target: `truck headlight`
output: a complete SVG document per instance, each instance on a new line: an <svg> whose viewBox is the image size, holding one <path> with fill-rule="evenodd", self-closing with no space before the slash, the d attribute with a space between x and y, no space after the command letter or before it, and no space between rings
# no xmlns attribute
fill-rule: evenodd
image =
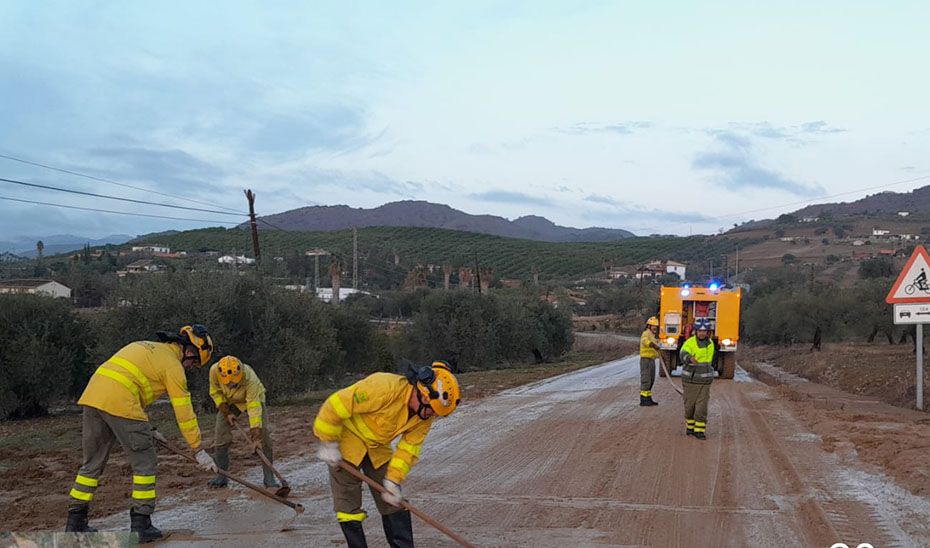
<svg viewBox="0 0 930 548"><path fill-rule="evenodd" d="M725 346L731 346L733 342L731 339L727 338L726 338L721 341L721 343Z"/></svg>
<svg viewBox="0 0 930 548"><path fill-rule="evenodd" d="M670 345L675 343L676 341L677 340L673 337L669 337L666 339L666 343Z"/></svg>

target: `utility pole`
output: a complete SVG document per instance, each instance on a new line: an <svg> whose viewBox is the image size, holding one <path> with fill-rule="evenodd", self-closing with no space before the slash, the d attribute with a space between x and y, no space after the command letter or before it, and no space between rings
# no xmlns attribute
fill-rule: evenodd
<svg viewBox="0 0 930 548"><path fill-rule="evenodd" d="M735 278L737 283L739 283L739 248L737 245L736 250L735 271Z"/></svg>
<svg viewBox="0 0 930 548"><path fill-rule="evenodd" d="M353 227L353 289L358 289L358 247L357 232L357 228Z"/></svg>
<svg viewBox="0 0 930 548"><path fill-rule="evenodd" d="M474 257L475 267L475 271L477 278L477 290L480 295L482 293L481 286L481 278L477 252L475 252Z"/></svg>
<svg viewBox="0 0 930 548"><path fill-rule="evenodd" d="M314 280L314 291L319 288L319 255L315 255L314 258L315 265Z"/></svg>
<svg viewBox="0 0 930 548"><path fill-rule="evenodd" d="M248 201L249 209L250 225L253 245L253 249L256 261L256 267L260 262L260 250L258 237L257 224L254 209L255 194L249 189L244 191Z"/></svg>

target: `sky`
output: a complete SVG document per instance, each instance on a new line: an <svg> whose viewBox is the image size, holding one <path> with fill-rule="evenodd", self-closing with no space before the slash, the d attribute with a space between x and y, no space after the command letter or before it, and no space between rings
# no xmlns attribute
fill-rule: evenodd
<svg viewBox="0 0 930 548"><path fill-rule="evenodd" d="M853 200L881 190L907 191L930 183L930 109L927 104L930 3L917 1L697 2L170 2L85 2L0 2L0 154L106 179L93 180L0 158L0 178L220 212L189 211L59 192L0 181L0 197L120 211L128 215L72 210L0 199L0 238L67 233L90 237L204 227L243 221L245 187L256 192L256 212L265 215L311 205L371 207L398 200L428 200L475 214L539 215L565 226L623 228L640 235L711 233L751 219L770 218L815 202ZM145 218L140 214L178 217L192 220Z"/></svg>

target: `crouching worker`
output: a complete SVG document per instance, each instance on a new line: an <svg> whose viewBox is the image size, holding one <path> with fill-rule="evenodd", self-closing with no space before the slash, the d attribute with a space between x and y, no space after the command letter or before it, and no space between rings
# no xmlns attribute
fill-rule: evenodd
<svg viewBox="0 0 930 548"><path fill-rule="evenodd" d="M210 395L217 407L214 442L216 464L221 469L229 471L230 461L229 452L232 439L231 427L238 416L245 411L249 421L249 435L254 448L260 448L270 463L273 458L268 419L265 403L265 389L254 370L234 356L225 356L212 366L209 373ZM264 487L275 488L280 487L271 469L263 463ZM227 487L227 478L219 474L207 484L211 487Z"/></svg>
<svg viewBox="0 0 930 548"><path fill-rule="evenodd" d="M375 373L331 395L321 407L314 423L314 433L321 441L317 456L330 466L330 480L336 516L350 548L367 547L362 522L367 516L362 509L361 481L339 467L343 459L363 471L366 475L384 486L387 491L383 496L372 488L371 493L381 516L384 532L390 546L400 548L414 546L410 512L401 508L403 500L401 485L410 470L418 460L421 448L435 416L447 416L457 407L460 397L459 385L448 363L436 360L431 367L411 368L406 377L389 373ZM395 450L390 444L400 435Z"/></svg>
<svg viewBox="0 0 930 548"><path fill-rule="evenodd" d="M88 524L88 510L112 448L119 442L133 470L130 514L131 531L138 534L140 542L148 542L161 538L163 533L150 523L156 500L156 449L145 408L167 393L181 433L193 451L201 467L209 471L217 471L213 459L201 447L201 434L188 390L185 369L199 368L210 362L214 344L203 325L183 326L178 333L158 332L159 342L140 341L128 344L96 369L78 402L83 407L82 432L83 461L70 492L69 512L66 532L95 532Z"/></svg>

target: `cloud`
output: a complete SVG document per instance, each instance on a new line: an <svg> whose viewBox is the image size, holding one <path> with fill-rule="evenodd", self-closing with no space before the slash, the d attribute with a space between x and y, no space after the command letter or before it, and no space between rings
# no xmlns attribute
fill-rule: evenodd
<svg viewBox="0 0 930 548"><path fill-rule="evenodd" d="M712 135L723 135L737 133L750 136L774 140L781 140L797 145L812 143L811 136L836 134L846 132L847 129L831 127L826 121L818 120L790 126L776 126L767 121L747 123L732 122L727 125L727 129L711 128L705 131Z"/></svg>
<svg viewBox="0 0 930 548"><path fill-rule="evenodd" d="M916 171L916 167L914 166L902 166L900 169L903 171L910 173Z"/></svg>
<svg viewBox="0 0 930 548"><path fill-rule="evenodd" d="M732 189L750 188L755 189L771 189L780 190L800 196L816 196L826 193L820 184L808 184L794 180L778 172L761 166L754 152L751 140L745 136L730 132L718 132L715 136L715 141L719 146L717 151L698 154L692 162L692 168L713 173L711 180L721 186Z"/></svg>
<svg viewBox="0 0 930 548"><path fill-rule="evenodd" d="M829 134L846 132L848 130L841 128L836 128L830 127L823 119L818 121L808 122L800 125L800 130L805 133L816 134Z"/></svg>
<svg viewBox="0 0 930 548"><path fill-rule="evenodd" d="M618 206L622 205L621 202L608 197L594 194L586 196L583 200L584 201L603 204L615 206Z"/></svg>
<svg viewBox="0 0 930 548"><path fill-rule="evenodd" d="M550 129L555 132L572 135L610 134L627 135L631 134L638 129L645 129L653 127L653 123L649 121L632 121L634 122L614 123L598 123L584 122L578 123L565 127L554 127Z"/></svg>
<svg viewBox="0 0 930 548"><path fill-rule="evenodd" d="M549 207L555 205L549 200L539 196L533 196L523 193L507 191L487 191L489 192L470 194L468 197L481 201L510 204L531 204Z"/></svg>
<svg viewBox="0 0 930 548"><path fill-rule="evenodd" d="M140 146L125 146L121 147L95 147L87 151L89 155L106 160L108 168L104 174L99 169L86 169L90 172L96 171L98 175L155 183L162 192L175 190L187 195L203 190L217 191L223 189L218 183L226 174L222 168L199 159L181 149L159 149Z"/></svg>

